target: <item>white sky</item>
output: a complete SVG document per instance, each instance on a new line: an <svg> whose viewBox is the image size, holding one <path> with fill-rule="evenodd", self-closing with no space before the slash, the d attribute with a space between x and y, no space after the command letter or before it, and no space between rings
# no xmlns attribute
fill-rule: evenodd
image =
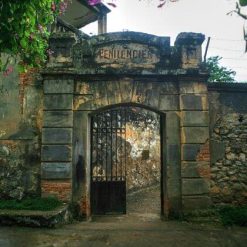
<svg viewBox="0 0 247 247"><path fill-rule="evenodd" d="M236 77L236 81L247 81L247 53L244 53L245 47L245 42L243 38L243 30L244 20L236 14L230 15L226 14L235 8L235 0L180 0L175 3L170 2L162 8L157 8L158 0L107 0L104 2L113 2L117 4L117 8L111 8L112 12L108 16L108 32L113 32L125 30L143 32L160 36L167 36L171 37L171 44L172 46L176 37L180 32L199 32L205 34L206 38L211 36L211 40L207 57L218 55L222 57L221 64L237 72ZM97 33L97 23L93 23L81 29L86 33L96 35ZM243 9L247 14L247 6ZM206 44L205 40L204 49Z"/></svg>

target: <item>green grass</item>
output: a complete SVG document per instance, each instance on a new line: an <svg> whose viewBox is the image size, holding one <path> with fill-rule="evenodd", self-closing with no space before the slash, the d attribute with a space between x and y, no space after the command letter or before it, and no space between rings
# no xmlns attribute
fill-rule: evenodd
<svg viewBox="0 0 247 247"><path fill-rule="evenodd" d="M56 198L51 197L47 198L27 198L19 201L17 200L0 200L0 209L17 210L35 210L48 211L53 210L62 205L62 204L63 203Z"/></svg>
<svg viewBox="0 0 247 247"><path fill-rule="evenodd" d="M243 226L247 226L247 206L240 207L226 206L219 209L219 215L223 225L228 226L234 225Z"/></svg>

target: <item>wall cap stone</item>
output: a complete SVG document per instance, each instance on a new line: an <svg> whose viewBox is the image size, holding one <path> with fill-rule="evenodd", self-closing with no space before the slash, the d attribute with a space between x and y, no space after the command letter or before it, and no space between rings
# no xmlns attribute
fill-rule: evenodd
<svg viewBox="0 0 247 247"><path fill-rule="evenodd" d="M207 83L208 91L221 91L238 92L247 92L247 83L226 83L219 82L215 83Z"/></svg>

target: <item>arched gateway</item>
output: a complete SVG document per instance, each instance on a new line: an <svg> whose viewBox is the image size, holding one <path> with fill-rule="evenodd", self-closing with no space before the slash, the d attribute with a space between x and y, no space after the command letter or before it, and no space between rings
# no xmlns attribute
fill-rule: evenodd
<svg viewBox="0 0 247 247"><path fill-rule="evenodd" d="M55 194L64 200L71 201L79 206L79 210L82 215L89 216L93 213L126 212L126 184L127 150L132 150L131 142L125 138L126 132L126 123L136 107L158 115L160 120L159 124L160 152L159 167L160 209L161 215L178 214L183 210L196 208L210 205L208 174L209 162L208 149L208 142L209 138L207 88L204 82L208 75L201 70L201 45L204 39L204 35L192 33L182 33L178 36L174 46L170 46L170 39L166 37L159 37L141 33L125 32L100 35L76 42L72 35L68 34L54 36L51 40L51 47L55 52L43 74L44 82L44 117L42 133L42 195ZM150 150L144 148L141 153L143 160L148 159ZM191 175L189 171L201 166L201 171ZM158 135L151 127L149 135ZM134 182L138 185L138 177Z"/></svg>

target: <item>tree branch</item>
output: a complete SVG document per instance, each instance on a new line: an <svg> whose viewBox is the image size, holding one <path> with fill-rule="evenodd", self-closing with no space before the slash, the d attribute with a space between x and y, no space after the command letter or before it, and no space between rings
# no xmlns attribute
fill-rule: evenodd
<svg viewBox="0 0 247 247"><path fill-rule="evenodd" d="M247 20L247 15L246 15L242 13L241 14L241 9L238 3L236 3L236 10L234 12L238 14L238 15L246 20Z"/></svg>

